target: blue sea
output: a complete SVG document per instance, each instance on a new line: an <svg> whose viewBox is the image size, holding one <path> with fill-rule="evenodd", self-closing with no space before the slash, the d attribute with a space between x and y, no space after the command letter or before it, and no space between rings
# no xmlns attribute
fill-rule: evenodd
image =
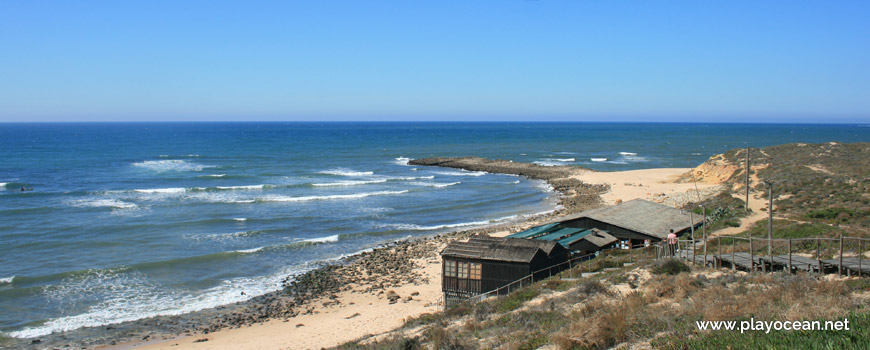
<svg viewBox="0 0 870 350"><path fill-rule="evenodd" d="M870 129L865 125L660 124L614 123L251 123L98 123L0 124L0 319L0 331L7 336L31 337L89 326L98 326L158 315L178 314L236 302L279 289L282 278L390 241L494 223L509 222L556 208L558 197L544 183L513 176L406 165L409 158L436 156L479 156L550 165L581 166L603 171L666 167L693 167L715 154L739 147L759 147L794 142L870 142Z"/></svg>

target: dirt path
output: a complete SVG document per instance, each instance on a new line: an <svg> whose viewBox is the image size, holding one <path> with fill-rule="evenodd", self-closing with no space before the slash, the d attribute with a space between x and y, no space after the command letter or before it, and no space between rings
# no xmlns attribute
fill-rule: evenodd
<svg viewBox="0 0 870 350"><path fill-rule="evenodd" d="M767 200L763 197L763 193L756 191L750 191L748 206L752 211L750 215L741 219L739 227L729 227L718 230L710 234L711 237L734 235L746 231L757 222L766 219L768 216L768 212L761 210L764 208L766 211L768 205ZM750 177L750 188L752 188L761 182L756 175L752 174ZM741 199L745 199L745 192L742 194L734 194L733 197Z"/></svg>

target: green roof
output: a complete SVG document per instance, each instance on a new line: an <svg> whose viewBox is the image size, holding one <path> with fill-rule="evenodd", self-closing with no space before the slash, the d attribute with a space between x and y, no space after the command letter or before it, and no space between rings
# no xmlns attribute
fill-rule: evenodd
<svg viewBox="0 0 870 350"><path fill-rule="evenodd" d="M558 221L557 223L553 223L541 226L534 227L524 231L510 235L507 237L518 238L534 238L538 236L544 235L548 233L553 230L556 226L560 224Z"/></svg>
<svg viewBox="0 0 870 350"><path fill-rule="evenodd" d="M581 228L563 228L551 233L535 238L536 239L550 241L556 241L567 236L570 236L585 230Z"/></svg>
<svg viewBox="0 0 870 350"><path fill-rule="evenodd" d="M557 242L566 247L568 247L572 244L578 241L591 234L594 231L591 229L587 229L576 233L564 238L558 240Z"/></svg>

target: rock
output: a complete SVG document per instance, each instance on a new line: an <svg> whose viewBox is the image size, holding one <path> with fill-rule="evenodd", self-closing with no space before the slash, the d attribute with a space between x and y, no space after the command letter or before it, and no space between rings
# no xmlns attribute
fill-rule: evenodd
<svg viewBox="0 0 870 350"><path fill-rule="evenodd" d="M420 293L416 291L414 292L413 292L409 295L414 296L418 296Z"/></svg>
<svg viewBox="0 0 870 350"><path fill-rule="evenodd" d="M349 319L357 317L361 315L360 313L354 313L353 315L346 317L345 318L345 319Z"/></svg>
<svg viewBox="0 0 870 350"><path fill-rule="evenodd" d="M210 341L209 340L208 338L199 338L201 339L194 340L193 343L198 343Z"/></svg>
<svg viewBox="0 0 870 350"><path fill-rule="evenodd" d="M295 327L298 328L306 326L302 323L297 323Z"/></svg>
<svg viewBox="0 0 870 350"><path fill-rule="evenodd" d="M402 298L393 290L390 290L387 294L386 298L388 299L390 304L393 304L397 302L397 301Z"/></svg>

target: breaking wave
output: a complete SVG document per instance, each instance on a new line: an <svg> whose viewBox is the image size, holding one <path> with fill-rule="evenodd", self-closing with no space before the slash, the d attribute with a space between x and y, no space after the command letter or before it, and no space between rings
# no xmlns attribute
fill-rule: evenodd
<svg viewBox="0 0 870 350"><path fill-rule="evenodd" d="M301 202L323 200L350 199L364 198L372 196L395 195L407 193L410 191L406 190L403 190L401 191L384 191L360 193L353 194L337 195L315 196L303 196L299 197L281 196L267 196L248 201L234 201L234 203L270 202Z"/></svg>
<svg viewBox="0 0 870 350"><path fill-rule="evenodd" d="M341 176L355 177L364 176L370 176L375 174L371 171L356 171L348 169L340 168L338 169L327 170L320 172L321 174Z"/></svg>
<svg viewBox="0 0 870 350"><path fill-rule="evenodd" d="M384 183L387 182L387 179L379 179L375 180L360 180L356 181L352 180L333 182L331 183L315 183L311 186L319 187L323 187L352 186L370 184Z"/></svg>
<svg viewBox="0 0 870 350"><path fill-rule="evenodd" d="M131 164L136 167L144 168L155 171L160 172L174 171L178 172L189 171L201 171L207 168L214 168L215 166L201 164L184 160L161 160L157 161L144 161Z"/></svg>
<svg viewBox="0 0 870 350"><path fill-rule="evenodd" d="M315 238L305 239L301 242L318 243L331 243L338 242L341 236L337 234L337 235Z"/></svg>
<svg viewBox="0 0 870 350"><path fill-rule="evenodd" d="M135 203L130 203L115 199L98 199L94 200L79 200L71 202L71 205L78 207L109 207L121 209L134 209L139 207Z"/></svg>
<svg viewBox="0 0 870 350"><path fill-rule="evenodd" d="M395 164L402 165L409 165L410 158L402 157L398 157L396 158L395 159Z"/></svg>
<svg viewBox="0 0 870 350"><path fill-rule="evenodd" d="M483 171L468 171L462 170L464 171L437 171L433 173L443 175L450 176L482 176L488 174L487 172Z"/></svg>

